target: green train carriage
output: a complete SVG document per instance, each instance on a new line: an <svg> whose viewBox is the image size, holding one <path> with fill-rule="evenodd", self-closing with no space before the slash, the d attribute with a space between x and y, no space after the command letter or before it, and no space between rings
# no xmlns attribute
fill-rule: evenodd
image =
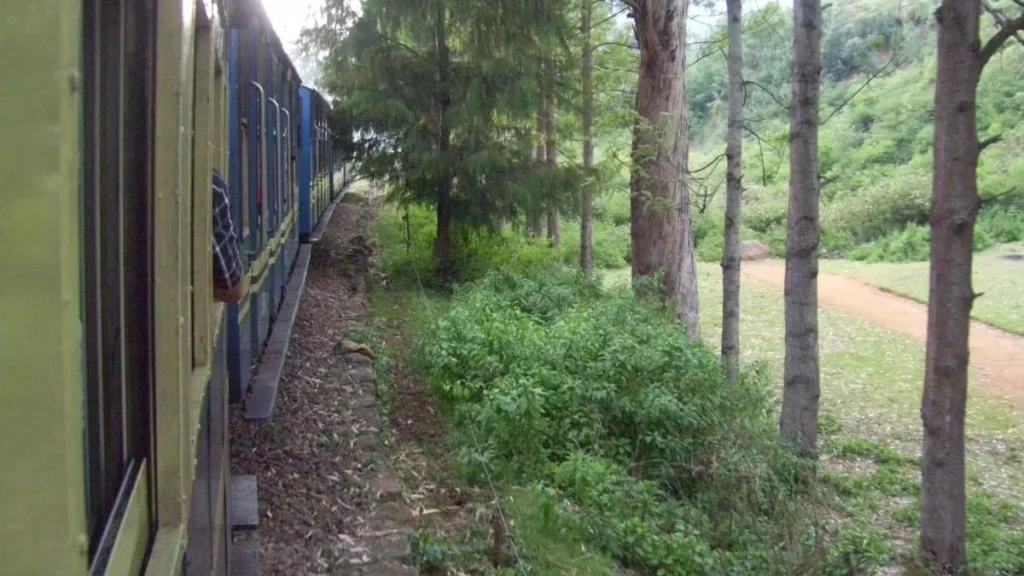
<svg viewBox="0 0 1024 576"><path fill-rule="evenodd" d="M0 574L228 574L230 566L229 469L223 306L213 301L211 249L211 173L228 171L226 29L250 18L254 3L177 0L38 0L5 4L0 10L0 31L5 55L0 64L5 83L0 118L6 134L0 146L0 183L4 209L0 216L3 280L0 284L0 451L7 464L0 481Z"/></svg>

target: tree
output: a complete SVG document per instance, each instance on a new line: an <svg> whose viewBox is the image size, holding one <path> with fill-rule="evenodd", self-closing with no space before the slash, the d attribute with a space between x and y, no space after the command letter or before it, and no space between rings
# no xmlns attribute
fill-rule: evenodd
<svg viewBox="0 0 1024 576"><path fill-rule="evenodd" d="M594 165L593 100L593 58L591 42L591 27L593 7L592 0L582 0L581 5L582 63L581 65L582 107L581 115L583 138L583 157L584 179L581 197L581 217L580 266L585 273L589 273L594 265L592 238L593 197L595 184Z"/></svg>
<svg viewBox="0 0 1024 576"><path fill-rule="evenodd" d="M633 136L633 168L631 176L632 252L632 277L637 278L664 273L662 279L665 300L675 305L677 315L686 322L690 337L697 338L700 329L699 308L689 194L686 187L687 150L687 116L685 86L686 23L689 0L626 0L635 22L635 34L641 52L636 103L637 118Z"/></svg>
<svg viewBox="0 0 1024 576"><path fill-rule="evenodd" d="M790 176L786 250L785 295L785 354L783 404L780 425L782 438L808 456L815 456L817 444L817 425L820 390L818 345L817 284L819 236L819 195L818 153L819 103L822 64L821 55L821 28L822 16L820 0L795 0L793 12L793 95L790 110Z"/></svg>
<svg viewBox="0 0 1024 576"><path fill-rule="evenodd" d="M1000 30L981 48L979 26L981 3L977 0L944 0L935 13L938 26L938 52L936 84L931 226L930 283L924 388L921 409L924 437L921 463L922 483L922 506L920 524L920 555L925 566L940 574L957 574L966 567L964 435L969 355L968 342L971 309L975 295L971 286L975 219L980 205L976 173L981 147L977 139L976 104L977 85L983 68L1005 41L1024 28L1024 10L1015 21L995 16Z"/></svg>
<svg viewBox="0 0 1024 576"><path fill-rule="evenodd" d="M555 247L559 246L561 241L559 224L558 195L563 192L557 188L557 136L555 84L555 69L554 62L548 61L545 67L544 94L544 122L545 154L549 177L549 196L547 210L547 238L550 244Z"/></svg>
<svg viewBox="0 0 1024 576"><path fill-rule="evenodd" d="M743 112L745 93L743 82L742 16L742 0L727 0L728 40L728 50L727 63L729 80L728 93L728 121L727 140L726 209L724 235L724 248L722 264L723 276L723 325L721 351L725 361L728 383L734 386L739 383L739 366L738 361L740 346L739 330L740 304L740 232L742 221L742 164Z"/></svg>
<svg viewBox="0 0 1024 576"><path fill-rule="evenodd" d="M461 226L494 229L526 208L532 208L531 192L538 183L538 167L530 158L533 125L542 96L537 81L523 81L543 74L536 56L555 30L564 29L562 14L567 0L554 0L540 4L530 0L363 0L362 13L357 19L344 0L327 0L316 25L302 33L306 50L321 55L324 88L338 96L338 105L359 135L360 174L387 183L391 197L403 203L420 203L436 209L437 227L434 250L439 276L450 278L456 264L454 228Z"/></svg>
<svg viewBox="0 0 1024 576"><path fill-rule="evenodd" d="M546 134L545 130L546 122L546 116L543 97L536 115L536 138L537 142L533 152L534 169L539 172L543 171L547 166L546 155L547 148L545 142ZM539 192L539 186L535 186L534 193L529 213L531 235L536 238L543 238L544 234L542 218L544 209L543 196Z"/></svg>

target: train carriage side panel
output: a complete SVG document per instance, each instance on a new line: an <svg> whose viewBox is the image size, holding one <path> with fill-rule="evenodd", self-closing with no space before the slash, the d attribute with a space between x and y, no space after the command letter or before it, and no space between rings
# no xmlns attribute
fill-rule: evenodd
<svg viewBox="0 0 1024 576"><path fill-rule="evenodd" d="M295 199L296 191L296 183L295 179L297 152L296 147L297 143L294 126L298 110L297 101L297 76L291 68L289 68L287 78L285 117L287 128L286 136L287 152L285 156L286 166L286 198L288 225L288 232L286 244L286 268L288 276L292 274L298 249L297 235L297 211Z"/></svg>
<svg viewBox="0 0 1024 576"><path fill-rule="evenodd" d="M252 177L250 166L250 155L251 142L249 131L255 128L247 122L250 117L244 110L251 104L247 96L253 88L248 85L247 63L240 62L240 31L232 30L230 34L229 61L229 116L230 184L234 220L240 243L240 255L242 259L246 288L242 301L228 306L227 331L227 369L230 385L230 398L232 402L240 401L248 390L251 383L250 366L252 362L251 340L252 336L251 315L253 296L249 289L249 274L251 270L249 256L255 252L251 244L257 235L251 233L249 217L253 210Z"/></svg>
<svg viewBox="0 0 1024 576"><path fill-rule="evenodd" d="M79 57L82 49L82 5L64 0L39 0L30 6L12 1L0 5L0 42L5 56L0 59L0 75L18 81L5 84L5 96L18 105L0 107L0 121L6 136L0 141L0 175L4 208L0 215L0 243L7 248L0 255L4 278L0 285L0 307L5 313L0 327L0 371L6 384L0 408L0 435L13 441L0 442L0 454L8 465L0 476L0 548L4 571L14 574L85 574L88 559L80 538L86 531L83 407L83 365L80 299L79 145L82 98ZM62 137L40 138L41 133Z"/></svg>
<svg viewBox="0 0 1024 576"><path fill-rule="evenodd" d="M299 200L298 204L299 216L299 230L300 238L303 242L307 241L312 231L314 224L312 208L313 145L312 115L313 111L311 90L304 86L299 89L302 104L300 137L301 145L299 168Z"/></svg>
<svg viewBox="0 0 1024 576"><path fill-rule="evenodd" d="M261 88L260 97L261 106L254 110L253 117L258 116L262 129L257 137L260 150L259 191L260 237L257 249L257 258L252 275L252 296L259 303L255 312L254 331L252 344L252 356L254 360L258 358L268 337L271 325L270 302L268 286L270 259L270 244L273 228L270 211L272 188L271 172L273 161L272 151L270 147L272 126L268 110L272 108L268 100L272 97L270 77L269 72L267 30L262 26L254 32L251 54L246 56L254 63L254 72Z"/></svg>
<svg viewBox="0 0 1024 576"><path fill-rule="evenodd" d="M282 68L278 53L270 43L271 81L274 107L269 111L274 132L272 142L273 154L272 161L273 180L271 205L273 226L273 240L271 244L271 255L270 278L268 282L272 324L276 321L280 307L284 284L283 236L285 223L281 202L284 192L282 186L283 164L282 160L283 154L282 108L281 103L283 99L282 80Z"/></svg>

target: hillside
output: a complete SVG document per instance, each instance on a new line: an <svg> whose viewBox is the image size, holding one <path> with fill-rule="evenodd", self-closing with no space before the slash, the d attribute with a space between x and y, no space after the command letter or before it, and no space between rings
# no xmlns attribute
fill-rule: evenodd
<svg viewBox="0 0 1024 576"><path fill-rule="evenodd" d="M923 260L927 257L927 229L931 179L932 115L936 63L933 1L891 3L874 0L862 0L833 5L825 11L820 151L822 182L822 250L827 254L877 261ZM762 239L779 255L783 247L788 179L788 120L791 14L774 4L747 14L745 42L745 78L748 82L747 127L744 156L745 182L744 223L748 237ZM1024 238L1024 137L1017 132L1024 106L1024 47L1010 44L985 70L978 92L979 139L1000 139L984 150L979 167L979 190L985 202L976 239L979 249ZM726 78L724 56L725 31L720 26L691 58L688 76L692 170L711 164L710 168L694 175L693 190L703 229L717 229L724 200L724 161L715 162L724 150ZM713 261L718 258L718 247L705 245L702 256ZM983 23L983 38L994 33L994 22L989 17ZM707 241L716 242L720 234L711 234Z"/></svg>

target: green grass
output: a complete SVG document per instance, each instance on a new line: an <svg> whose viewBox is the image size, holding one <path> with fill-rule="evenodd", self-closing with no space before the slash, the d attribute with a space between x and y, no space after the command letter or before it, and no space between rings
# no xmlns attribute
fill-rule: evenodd
<svg viewBox="0 0 1024 576"><path fill-rule="evenodd" d="M1005 254L1024 254L1024 244L1016 243L999 246L975 255L974 263L973 286L975 291L984 294L974 301L972 317L999 329L1019 335L1024 335L1024 261L1012 261L1004 259ZM923 303L927 303L929 288L929 262L920 262L892 264L888 263L871 264L842 260L822 260L821 265L822 272L849 275L869 284Z"/></svg>
<svg viewBox="0 0 1024 576"><path fill-rule="evenodd" d="M849 545L893 562L916 547L916 520L920 510L918 459L922 438L919 410L923 377L924 343L880 328L860 319L822 307L819 314L821 366L821 428L826 482L835 489L840 504L833 512L844 518L841 539ZM967 449L969 509L969 555L983 574L997 574L1007 566L1023 568L1024 542L1019 527L1023 519L1019 507L1008 513L1003 507L1024 501L1024 411L1001 399L971 394L967 417ZM766 361L780 385L784 354L784 320L782 289L744 278L741 294L741 346L743 363ZM721 270L716 264L698 264L703 339L716 344L721 332ZM630 270L606 271L607 286L629 282ZM971 371L971 382L978 382L978 375Z"/></svg>

